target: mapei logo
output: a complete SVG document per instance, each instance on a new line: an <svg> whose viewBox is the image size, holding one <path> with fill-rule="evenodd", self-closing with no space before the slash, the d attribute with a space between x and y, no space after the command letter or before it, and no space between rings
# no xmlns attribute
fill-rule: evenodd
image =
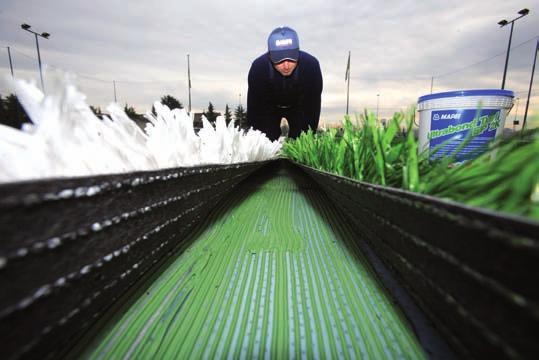
<svg viewBox="0 0 539 360"><path fill-rule="evenodd" d="M459 113L455 113L451 114L441 114L440 119L443 120L459 120L461 116L461 114Z"/></svg>
<svg viewBox="0 0 539 360"><path fill-rule="evenodd" d="M293 44L293 40L289 38L290 39L279 39L275 41L275 45L278 46L284 46L291 45Z"/></svg>
<svg viewBox="0 0 539 360"><path fill-rule="evenodd" d="M437 120L459 120L462 114L460 113L455 113L447 114L449 113L441 114L435 113L434 115L433 113L432 119L436 121Z"/></svg>

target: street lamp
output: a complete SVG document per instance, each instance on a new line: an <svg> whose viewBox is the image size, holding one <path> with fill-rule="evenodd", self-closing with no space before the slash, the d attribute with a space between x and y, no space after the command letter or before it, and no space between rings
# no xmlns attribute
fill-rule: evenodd
<svg viewBox="0 0 539 360"><path fill-rule="evenodd" d="M38 40L38 36L48 39L50 35L49 33L45 32L44 32L40 34L30 29L32 27L28 24L24 23L25 24L21 24L21 28L24 30L29 32L35 35L36 45L38 57L39 71L40 73L41 85L43 92L45 92L43 79L42 72L42 67L40 55L39 45Z"/></svg>
<svg viewBox="0 0 539 360"><path fill-rule="evenodd" d="M504 70L502 84L501 89L504 89L505 85L506 75L510 50L511 42L513 31L514 22L519 19L523 17L529 13L529 9L525 8L521 9L517 14L521 15L509 21L505 20L505 19L498 22L498 26L499 24L501 28L511 23L511 27L508 46Z"/></svg>

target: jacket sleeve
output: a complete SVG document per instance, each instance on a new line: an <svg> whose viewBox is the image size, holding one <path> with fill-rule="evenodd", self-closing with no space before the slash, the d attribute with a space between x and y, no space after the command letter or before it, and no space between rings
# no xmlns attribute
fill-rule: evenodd
<svg viewBox="0 0 539 360"><path fill-rule="evenodd" d="M322 75L319 63L315 58L313 62L304 72L305 79L304 92L304 118L313 130L317 129L320 117L321 105L321 95L323 87L323 82Z"/></svg>
<svg viewBox="0 0 539 360"><path fill-rule="evenodd" d="M269 120L269 103L267 85L266 87L267 80L259 64L253 63L249 71L248 78L247 109L247 120L249 127L261 130Z"/></svg>

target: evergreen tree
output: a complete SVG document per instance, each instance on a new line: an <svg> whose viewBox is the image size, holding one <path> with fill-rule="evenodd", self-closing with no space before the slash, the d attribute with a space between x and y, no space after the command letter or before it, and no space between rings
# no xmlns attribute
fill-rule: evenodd
<svg viewBox="0 0 539 360"><path fill-rule="evenodd" d="M210 123L214 124L218 115L217 114L214 110L214 107L212 103L210 101L206 112L203 113L203 115L207 118Z"/></svg>
<svg viewBox="0 0 539 360"><path fill-rule="evenodd" d="M6 108L4 99L0 93L0 123L3 123L6 118Z"/></svg>
<svg viewBox="0 0 539 360"><path fill-rule="evenodd" d="M247 119L247 113L244 109L242 105L241 104L236 107L236 108L234 112L235 122L235 126L238 126L243 129L247 129L248 128Z"/></svg>
<svg viewBox="0 0 539 360"><path fill-rule="evenodd" d="M226 104L225 111L224 115L227 126L232 120L232 114L230 109L228 105L229 104Z"/></svg>
<svg viewBox="0 0 539 360"><path fill-rule="evenodd" d="M140 115L138 114L137 114L135 109L133 108L135 107L129 106L126 102L124 109L124 111L129 118L134 119L138 117Z"/></svg>
<svg viewBox="0 0 539 360"><path fill-rule="evenodd" d="M91 110L94 114L95 116L101 119L103 118L103 114L101 108L99 107L95 107L91 105L89 106Z"/></svg>
<svg viewBox="0 0 539 360"><path fill-rule="evenodd" d="M177 109L182 109L183 107L182 103L177 99L174 97L170 95L166 95L162 97L161 96L160 103L167 106L170 110ZM154 108L152 105L152 114L156 116L156 113Z"/></svg>
<svg viewBox="0 0 539 360"><path fill-rule="evenodd" d="M166 105L170 110L175 109L182 109L183 107L182 103L177 99L174 97L170 95L166 95L162 97L161 98L160 102L164 105Z"/></svg>
<svg viewBox="0 0 539 360"><path fill-rule="evenodd" d="M0 97L0 123L9 126L20 129L23 123L31 123L30 119L19 102L15 94L11 94L4 98Z"/></svg>

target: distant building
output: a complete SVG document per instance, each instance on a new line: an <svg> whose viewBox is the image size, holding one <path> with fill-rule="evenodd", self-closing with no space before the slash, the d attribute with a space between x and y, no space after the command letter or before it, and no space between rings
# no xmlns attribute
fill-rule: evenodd
<svg viewBox="0 0 539 360"><path fill-rule="evenodd" d="M504 128L502 134L502 138L505 139L509 138L513 136L518 132L510 128Z"/></svg>
<svg viewBox="0 0 539 360"><path fill-rule="evenodd" d="M146 124L150 122L149 121L145 116L141 114L137 114L136 116L127 116L132 120L133 120L138 127L144 131ZM99 111L100 112L94 112L94 113L99 119L103 119L103 117L108 117L110 120L111 116L110 114Z"/></svg>
<svg viewBox="0 0 539 360"><path fill-rule="evenodd" d="M193 124L194 128L198 129L202 128L203 124L202 121L202 117L203 113L195 113L194 116Z"/></svg>

